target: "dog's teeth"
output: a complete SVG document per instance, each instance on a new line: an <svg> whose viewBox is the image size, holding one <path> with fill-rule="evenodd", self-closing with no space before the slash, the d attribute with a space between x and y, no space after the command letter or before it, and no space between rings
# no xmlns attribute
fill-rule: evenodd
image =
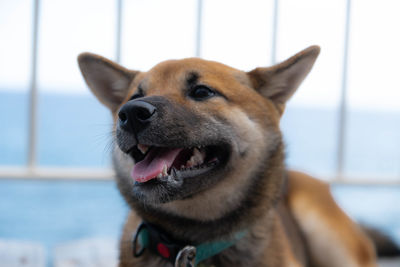
<svg viewBox="0 0 400 267"><path fill-rule="evenodd" d="M193 165L199 165L203 163L205 158L205 152L200 150L200 152L196 147L193 151L193 156L191 157L194 157L194 162L195 164Z"/></svg>
<svg viewBox="0 0 400 267"><path fill-rule="evenodd" d="M192 156L186 163L186 168L188 168L192 167L195 163L194 161L194 157Z"/></svg>
<svg viewBox="0 0 400 267"><path fill-rule="evenodd" d="M148 152L149 147L145 145L139 144L137 146L139 150L140 150L142 154L146 154L147 150Z"/></svg>
<svg viewBox="0 0 400 267"><path fill-rule="evenodd" d="M201 154L198 148L194 148L193 151L193 156L197 157L200 156L201 156Z"/></svg>
<svg viewBox="0 0 400 267"><path fill-rule="evenodd" d="M162 177L162 173L159 173L157 176L158 179L161 179Z"/></svg>
<svg viewBox="0 0 400 267"><path fill-rule="evenodd" d="M200 150L201 158L202 163L203 163L206 157L206 151L204 150Z"/></svg>
<svg viewBox="0 0 400 267"><path fill-rule="evenodd" d="M164 165L162 171L162 175L164 176L168 176L168 172L167 174L168 169L167 165Z"/></svg>

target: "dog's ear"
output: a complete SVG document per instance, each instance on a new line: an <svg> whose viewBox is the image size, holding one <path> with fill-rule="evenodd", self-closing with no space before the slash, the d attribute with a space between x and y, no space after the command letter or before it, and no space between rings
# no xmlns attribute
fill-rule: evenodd
<svg viewBox="0 0 400 267"><path fill-rule="evenodd" d="M112 61L95 54L89 53L83 53L78 56L78 63L83 76L87 84L98 100L114 112L126 97L131 83L134 77L140 72L129 70Z"/></svg>
<svg viewBox="0 0 400 267"><path fill-rule="evenodd" d="M311 46L288 59L276 65L265 68L257 68L249 72L248 73L253 86L259 93L273 101L276 105L281 113L283 113L286 101L291 97L304 79L310 71L315 61L319 54L320 50L319 46Z"/></svg>

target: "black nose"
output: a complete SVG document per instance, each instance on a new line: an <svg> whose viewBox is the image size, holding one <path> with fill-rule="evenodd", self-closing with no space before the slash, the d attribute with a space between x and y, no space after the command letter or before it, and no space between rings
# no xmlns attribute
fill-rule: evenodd
<svg viewBox="0 0 400 267"><path fill-rule="evenodd" d="M120 127L125 130L130 131L136 133L141 130L153 119L156 112L156 107L149 103L144 101L138 100L131 100L122 106L118 114Z"/></svg>

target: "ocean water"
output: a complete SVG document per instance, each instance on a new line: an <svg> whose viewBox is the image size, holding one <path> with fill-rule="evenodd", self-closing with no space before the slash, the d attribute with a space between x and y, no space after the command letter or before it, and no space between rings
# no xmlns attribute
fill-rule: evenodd
<svg viewBox="0 0 400 267"><path fill-rule="evenodd" d="M118 237L128 209L119 194L113 181L36 181L4 179L0 181L0 239L30 240L41 242L51 252L57 244L78 239L92 237ZM84 167L102 167L110 165L109 153L110 141L111 117L108 111L91 96L87 95L50 94L45 93L39 95L39 116L38 161L41 166ZM399 179L400 152L400 113L391 112L370 112L351 109L349 116L345 160L346 175L371 176L384 179ZM288 106L281 123L287 145L288 165L323 177L333 175L335 171L337 124L337 113L335 109L317 109ZM400 243L400 186L352 186L336 185L331 189L339 204L356 220L381 229L390 234ZM28 111L28 96L24 93L5 92L0 90L0 165L23 166L26 162Z"/></svg>
<svg viewBox="0 0 400 267"><path fill-rule="evenodd" d="M89 238L100 238L117 240L121 233L124 220L127 214L127 208L116 188L114 182L110 181L61 181L23 180L1 179L0 184L0 239L36 242L44 246L46 252L48 267L52 266L53 254L57 246L72 241Z"/></svg>
<svg viewBox="0 0 400 267"><path fill-rule="evenodd" d="M110 137L111 127L111 117L108 111L96 101L94 97L86 95L50 94L39 94L38 105L38 164L44 166L81 167L96 167L105 166L110 164L107 150L111 141ZM28 121L29 111L28 94L19 92L13 93L0 91L0 123L1 127L0 136L0 165L20 166L26 164L26 159L28 136Z"/></svg>
<svg viewBox="0 0 400 267"><path fill-rule="evenodd" d="M84 167L93 167L106 166L110 165L109 152L111 141L111 117L107 109L100 104L92 95L57 94L41 93L39 97L38 132L38 161L41 166ZM380 177L395 180L400 180L400 112L376 112L350 109L348 116L348 125L346 135L345 164L345 174L349 176L364 177ZM298 107L289 104L281 122L281 126L287 146L287 161L289 166L305 170L320 176L334 176L336 168L337 137L338 127L338 116L337 109L331 108L322 108ZM28 97L27 93L0 91L0 165L12 165L17 166L25 164L28 135Z"/></svg>

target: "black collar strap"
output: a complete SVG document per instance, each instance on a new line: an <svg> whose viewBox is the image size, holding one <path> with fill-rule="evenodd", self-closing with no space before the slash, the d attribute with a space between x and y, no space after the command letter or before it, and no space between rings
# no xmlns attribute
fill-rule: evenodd
<svg viewBox="0 0 400 267"><path fill-rule="evenodd" d="M175 241L162 231L155 226L146 222L142 222L137 229L132 242L134 257L140 257L143 253L145 249L149 249L152 252L169 261L177 267L197 266L198 263L219 253L233 245L245 235L247 231L243 231L236 234L232 240L227 241L226 240L208 243L204 243L197 246L193 246L185 244L184 243Z"/></svg>

